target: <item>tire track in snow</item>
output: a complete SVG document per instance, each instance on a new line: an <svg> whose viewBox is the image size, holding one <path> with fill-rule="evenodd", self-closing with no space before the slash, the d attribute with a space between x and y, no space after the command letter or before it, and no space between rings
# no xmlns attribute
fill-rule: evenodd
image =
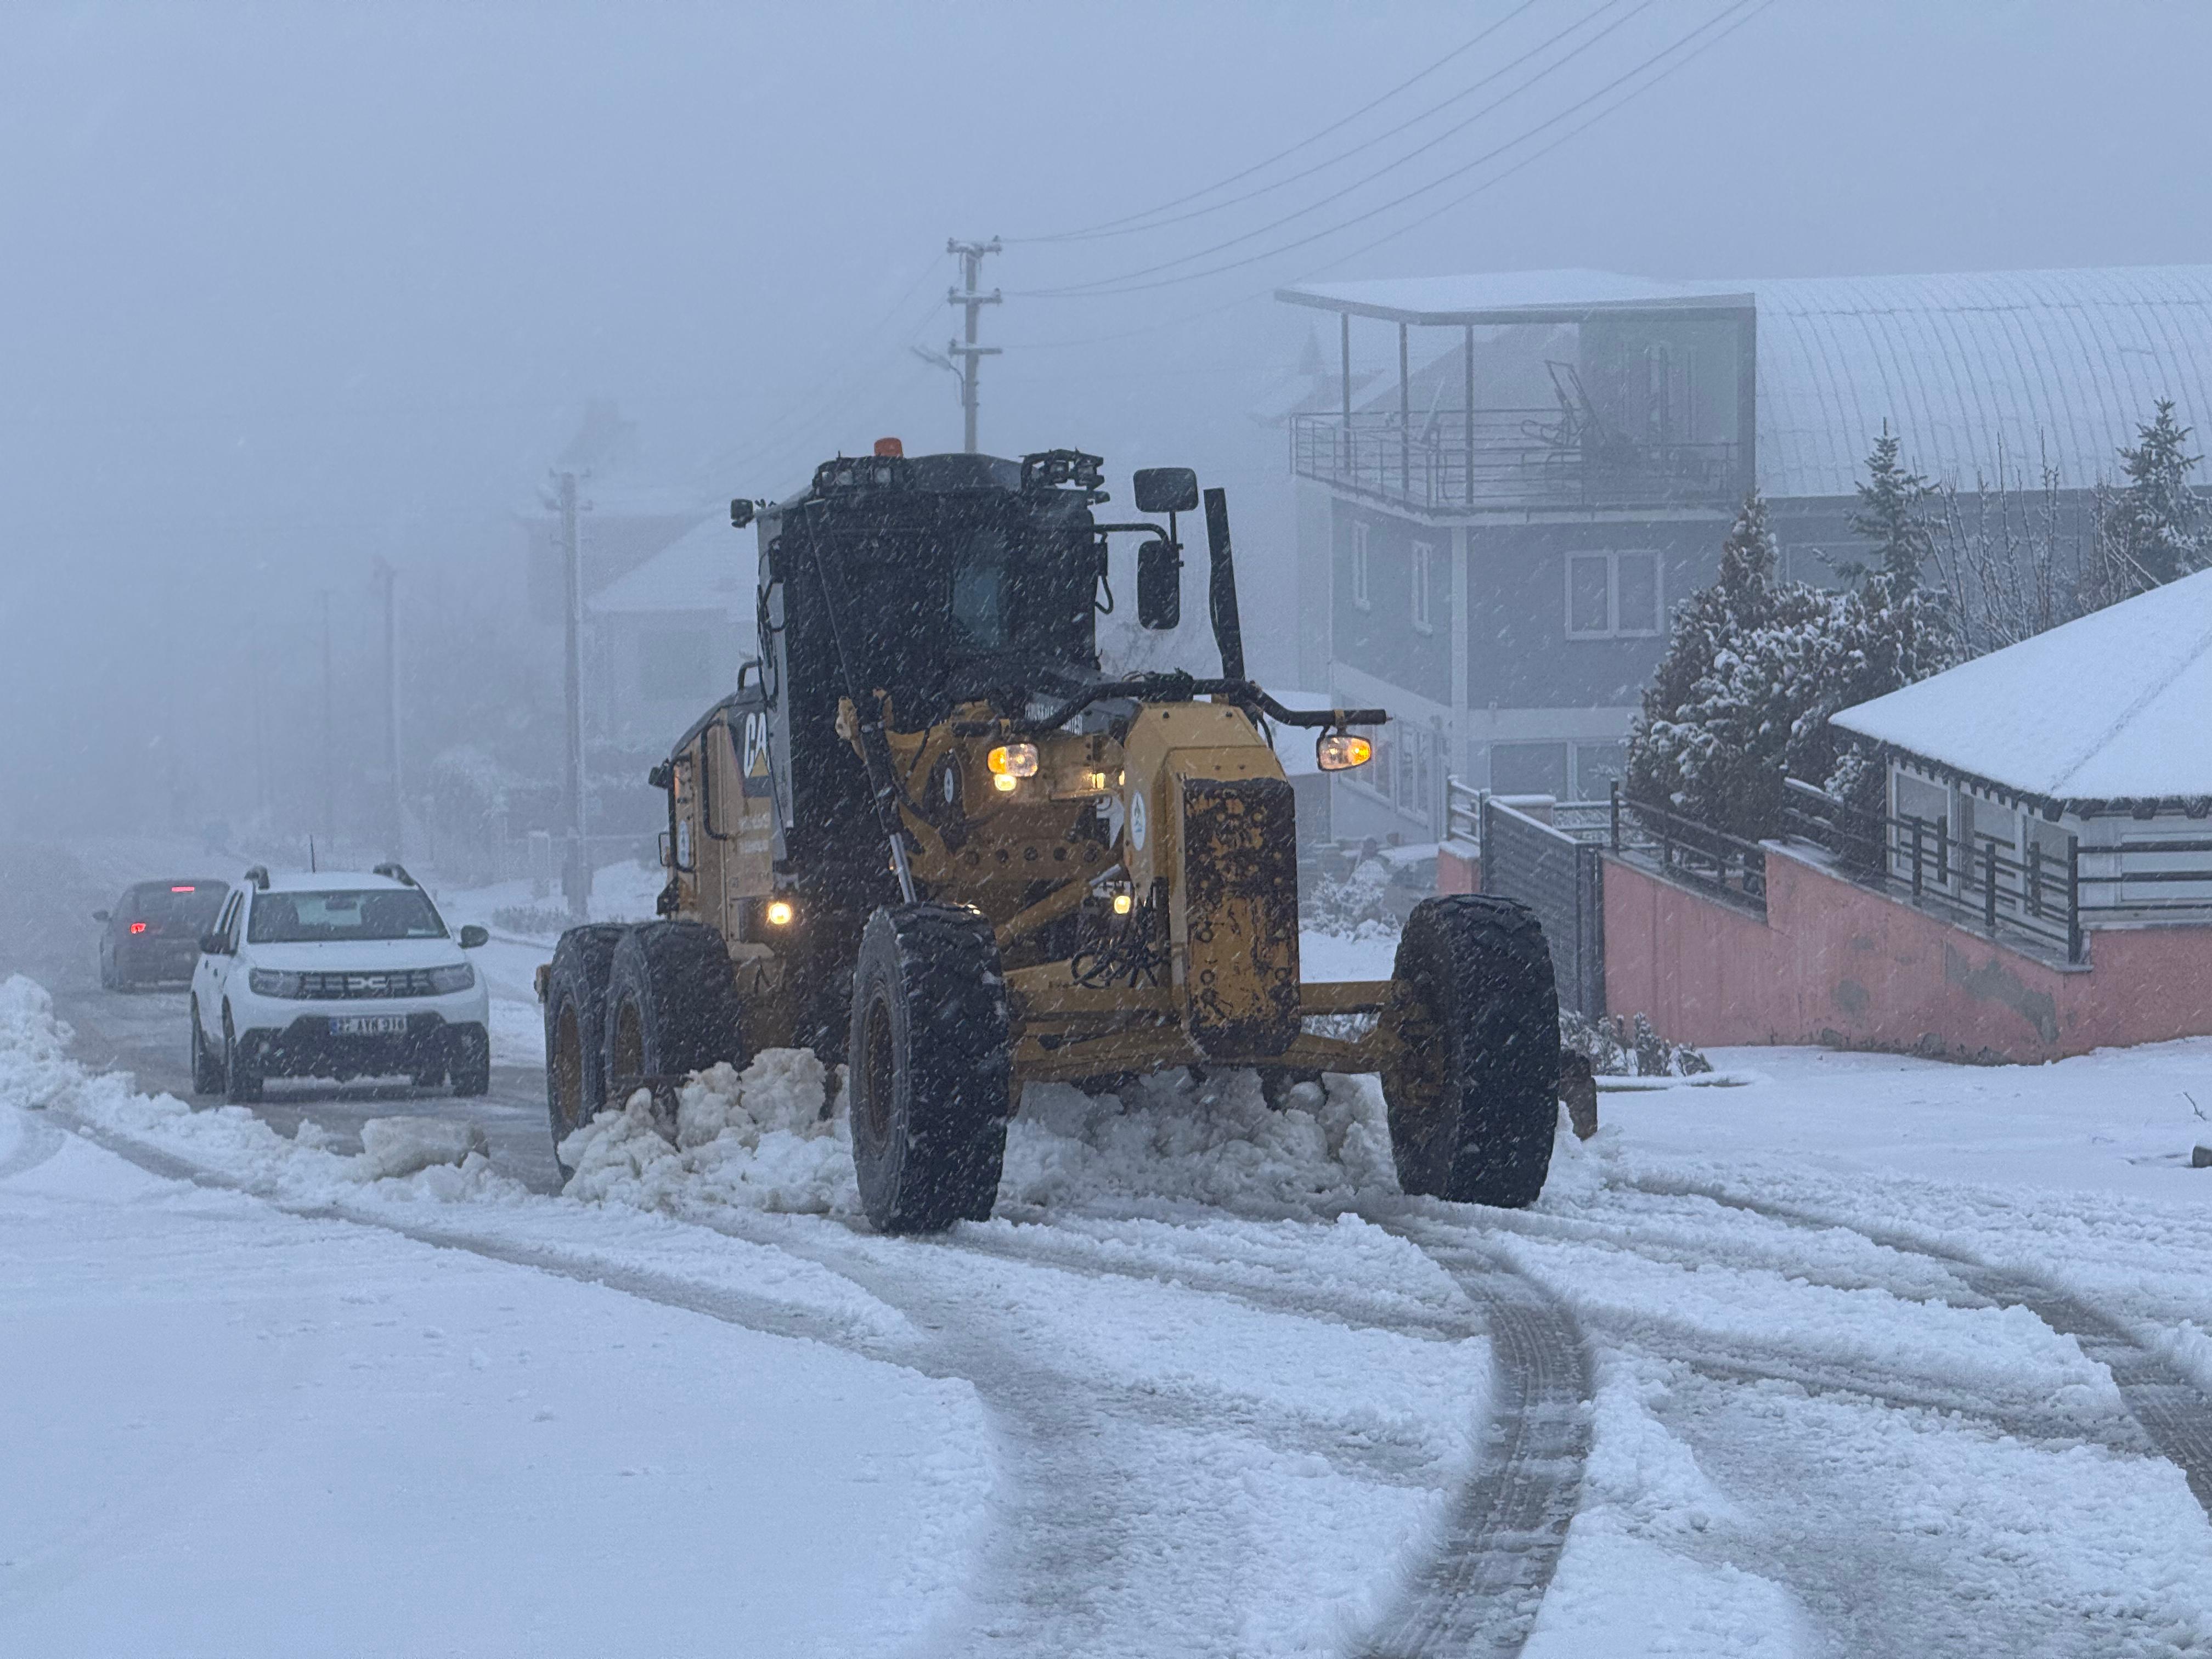
<svg viewBox="0 0 2212 1659"><path fill-rule="evenodd" d="M64 1118L72 1132L152 1175L206 1188L248 1195L284 1214L303 1219L331 1221L384 1231L434 1248L450 1249L511 1266L540 1271L768 1334L814 1340L868 1358L885 1358L884 1341L868 1340L854 1323L785 1301L684 1279L679 1276L615 1263L583 1253L560 1250L455 1228L410 1222L340 1203L289 1200L263 1184L236 1179L106 1131L102 1127L70 1115Z"/></svg>
<svg viewBox="0 0 2212 1659"><path fill-rule="evenodd" d="M1363 1659L1403 1659L1465 1653L1517 1654L1528 1639L1578 1505L1590 1441L1593 1389L1589 1356L1571 1315L1529 1277L1472 1243L1434 1243L1434 1234L1394 1220L1370 1218L1425 1251L1483 1308L1494 1358L1490 1419L1477 1469L1455 1497L1441 1539L1428 1561L1411 1574L1401 1601L1359 1647Z"/></svg>
<svg viewBox="0 0 2212 1659"><path fill-rule="evenodd" d="M1855 1234L1886 1249L1942 1263L1961 1279L1974 1293L1999 1306L2025 1308L2056 1333L2072 1338L2088 1358L2107 1368L2128 1409L2158 1453L2180 1469L2198 1504L2212 1516L2212 1402L2165 1358L2140 1340L2122 1318L2014 1269L1994 1267L1965 1252L1888 1229L1864 1226L1839 1218L1755 1200L1705 1186L1645 1182L1632 1183L1633 1189L1663 1196L1695 1196L1807 1231L1840 1231Z"/></svg>
<svg viewBox="0 0 2212 1659"><path fill-rule="evenodd" d="M233 1178L69 1115L63 1119L77 1133L152 1174L210 1189L245 1194L295 1217L375 1228L423 1243L562 1277L769 1334L805 1339L974 1388L1000 1438L1000 1480L975 1582L926 1652L1127 1656L1246 1651L1241 1606L1194 1581L1192 1551L1163 1536L1158 1465L1127 1456L1131 1433L1228 1433L1282 1451L1320 1455L1343 1474L1384 1486L1421 1486L1419 1447L1327 1445L1325 1424L1255 1420L1249 1401L1166 1394L1054 1365L1014 1316L968 1284L939 1283L873 1257L874 1236L857 1231L824 1244L727 1214L675 1217L745 1243L770 1245L850 1280L908 1318L919 1337L894 1337L789 1304L574 1252L331 1202L289 1200L265 1184ZM1203 1492L1184 1495L1182 1531L1230 1565L1250 1548ZM1251 1301L1259 1311L1314 1317L1321 1311L1236 1287L1187 1285L1194 1292ZM896 1242L902 1251L947 1253L988 1264L994 1252L966 1250L959 1239ZM1438 1337L1436 1318L1345 1319L1335 1321ZM1068 1270L1007 1252L1009 1269ZM1103 1269L1103 1276L1157 1279Z"/></svg>

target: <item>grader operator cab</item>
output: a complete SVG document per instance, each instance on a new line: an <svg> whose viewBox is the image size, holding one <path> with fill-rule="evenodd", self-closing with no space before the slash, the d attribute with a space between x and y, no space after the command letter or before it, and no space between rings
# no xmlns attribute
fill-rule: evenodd
<svg viewBox="0 0 2212 1659"><path fill-rule="evenodd" d="M1138 471L1136 508L1167 522L1105 522L1100 459L1067 450L1009 460L962 453L907 459L887 440L876 455L825 462L805 493L776 505L733 502L733 524L757 523L759 655L651 775L668 799L661 921L569 929L543 976L550 1116L556 1144L605 1106L767 1047L805 1046L845 1065L859 1188L869 1218L885 1231L930 1231L992 1212L1009 1121L1027 1082L1111 1079L1180 1066L1256 1068L1269 1095L1325 1072L1380 1073L1404 1189L1501 1206L1529 1203L1544 1184L1556 1120L1559 1047L1553 966L1534 918L1508 901L1478 895L1425 899L1407 921L1391 981L1317 984L1301 979L1292 793L1268 738L1269 726L1316 728L1325 769L1363 763L1381 709L1290 710L1245 677L1225 499L1205 491L1211 611L1222 675L1102 673L1095 617L1112 609L1108 538L1139 533L1137 601L1143 626L1174 627L1181 612L1182 515L1200 506L1189 470Z"/></svg>

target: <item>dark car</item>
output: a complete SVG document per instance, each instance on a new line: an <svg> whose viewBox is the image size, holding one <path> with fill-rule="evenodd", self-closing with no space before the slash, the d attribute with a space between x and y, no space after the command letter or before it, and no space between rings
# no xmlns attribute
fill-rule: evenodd
<svg viewBox="0 0 2212 1659"><path fill-rule="evenodd" d="M212 928L230 889L227 882L220 879L174 878L137 883L126 890L112 908L94 911L94 919L105 924L98 945L100 983L110 989L161 982L184 982L191 980L198 957L200 935Z"/></svg>

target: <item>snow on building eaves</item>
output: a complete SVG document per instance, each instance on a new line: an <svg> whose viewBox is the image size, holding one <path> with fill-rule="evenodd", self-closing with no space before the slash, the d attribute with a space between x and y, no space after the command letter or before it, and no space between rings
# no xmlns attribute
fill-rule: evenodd
<svg viewBox="0 0 2212 1659"><path fill-rule="evenodd" d="M2113 802L2212 798L2212 570L2182 579L1833 715L1834 726L2019 793L2051 802Z"/></svg>

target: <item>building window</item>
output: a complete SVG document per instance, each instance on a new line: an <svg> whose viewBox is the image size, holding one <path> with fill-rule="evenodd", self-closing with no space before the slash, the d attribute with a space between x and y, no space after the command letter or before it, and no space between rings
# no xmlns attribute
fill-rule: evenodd
<svg viewBox="0 0 2212 1659"><path fill-rule="evenodd" d="M1504 743L1490 746L1491 789L1500 795L1548 795L1559 799L1566 797L1568 787L1568 745L1563 742L1549 743Z"/></svg>
<svg viewBox="0 0 2212 1659"><path fill-rule="evenodd" d="M1572 552L1566 557L1566 635L1571 639L1656 636L1662 631L1664 617L1658 555L1651 550Z"/></svg>
<svg viewBox="0 0 2212 1659"><path fill-rule="evenodd" d="M1370 609L1369 572L1369 529L1364 523L1355 523L1352 527L1351 575L1352 603L1363 611Z"/></svg>
<svg viewBox="0 0 2212 1659"><path fill-rule="evenodd" d="M1573 746L1573 788L1576 798L1586 801L1607 799L1612 786L1626 777L1628 745L1623 741L1577 743Z"/></svg>
<svg viewBox="0 0 2212 1659"><path fill-rule="evenodd" d="M1434 549L1431 544L1416 541L1412 545L1412 624L1418 632L1427 634L1434 632L1432 599L1432 577Z"/></svg>

